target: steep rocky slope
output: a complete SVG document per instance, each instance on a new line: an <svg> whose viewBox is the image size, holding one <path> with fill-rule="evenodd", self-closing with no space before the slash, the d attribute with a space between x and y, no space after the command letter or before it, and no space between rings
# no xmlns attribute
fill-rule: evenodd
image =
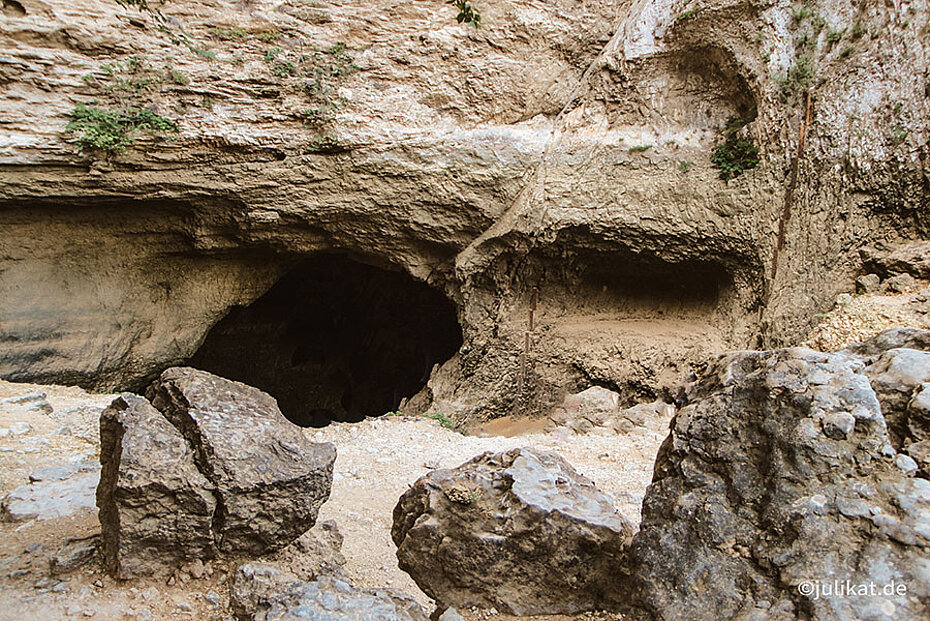
<svg viewBox="0 0 930 621"><path fill-rule="evenodd" d="M927 2L873 3L836 0L802 3L748 0L528 1L484 0L482 30L455 23L453 8L438 0L343 2L169 0L154 14L108 0L4 0L0 20L2 102L0 138L0 377L75 383L97 388L138 388L161 369L194 356L209 331L231 308L254 301L308 257L332 252L427 283L453 300L463 345L449 361L424 354L421 393L401 405L411 411L435 408L466 419L547 408L568 389L595 383L621 388L630 400L667 391L705 355L730 347L791 343L805 336L815 313L828 309L838 293L852 290L864 242L921 237L927 229L928 13ZM143 133L120 154L78 148L79 133L63 132L77 104L150 114L167 122L160 137ZM760 148L760 166L724 182L709 160L732 118L733 134ZM334 365L333 418L353 410L346 396L363 384L360 371ZM304 356L278 355L302 366Z"/></svg>

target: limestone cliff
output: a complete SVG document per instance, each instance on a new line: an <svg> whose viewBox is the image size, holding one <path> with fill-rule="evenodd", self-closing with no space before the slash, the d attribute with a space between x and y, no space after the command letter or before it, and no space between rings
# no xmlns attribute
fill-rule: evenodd
<svg viewBox="0 0 930 621"><path fill-rule="evenodd" d="M916 238L926 234L930 27L927 2L687 0L479 0L483 29L455 23L455 10L440 0L343 2L170 0L147 11L108 0L4 0L0 20L0 98L0 377L51 380L107 389L137 387L165 367L192 358L211 328L234 307L252 303L307 257L336 252L370 265L402 271L444 293L454 302L464 342L456 355L424 376L427 386L405 407L436 408L467 418L548 405L566 389L594 382L621 388L630 399L667 390L696 361L718 349L794 342L839 293L850 289L859 267L858 249L867 242ZM177 125L178 131L139 137L118 154L77 147L78 132L63 131L80 103L103 110L146 110ZM759 166L725 182L710 161L729 125L734 134L759 146Z"/></svg>

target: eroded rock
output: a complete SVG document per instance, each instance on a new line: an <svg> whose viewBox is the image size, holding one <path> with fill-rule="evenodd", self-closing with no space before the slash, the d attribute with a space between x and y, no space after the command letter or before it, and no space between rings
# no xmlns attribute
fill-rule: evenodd
<svg viewBox="0 0 930 621"><path fill-rule="evenodd" d="M329 495L336 452L332 444L309 442L296 426L285 420L273 398L258 389L191 368L176 367L165 370L149 389L148 395L153 404L179 429L192 448L198 467L215 488L219 504L217 518L214 522L217 547L223 551L260 554L286 546L314 525L320 507Z"/></svg>
<svg viewBox="0 0 930 621"><path fill-rule="evenodd" d="M73 571L91 562L95 557L100 547L100 535L96 534L88 537L67 540L50 559L50 571L53 576Z"/></svg>
<svg viewBox="0 0 930 621"><path fill-rule="evenodd" d="M648 421L666 418L674 412L674 407L661 401L639 404L626 408L621 407L621 394L599 386L594 386L580 392L566 396L561 405L557 406L550 415L550 427L566 427L577 433L581 434L597 431L612 431L616 433L628 433L638 427L642 427Z"/></svg>
<svg viewBox="0 0 930 621"><path fill-rule="evenodd" d="M392 532L401 569L409 573L421 589L442 605L459 607L480 606L519 615L570 613L599 608L605 603L632 534L631 526L616 512L610 499L556 454L523 448L495 454L485 453L454 469L435 470L417 481L401 498L395 508Z"/></svg>
<svg viewBox="0 0 930 621"><path fill-rule="evenodd" d="M355 620L376 621L427 621L427 615L413 598L396 589L379 588L363 589L336 578L324 576L313 582L302 581L292 574L268 563L249 563L240 567L233 575L231 586L231 605L236 618L242 621L279 621L303 619L319 621Z"/></svg>
<svg viewBox="0 0 930 621"><path fill-rule="evenodd" d="M930 580L926 564L930 545L930 482L911 477L896 462L876 395L865 376L862 362L844 354L825 354L803 349L789 349L770 352L732 352L714 362L692 388L692 402L678 413L657 460L654 480L644 501L642 526L633 543L630 566L634 581L629 597L639 597L652 614L661 619L844 619L925 618L930 610ZM838 593L832 583L875 584L879 594ZM880 591L888 584L906 585L906 593Z"/></svg>
<svg viewBox="0 0 930 621"><path fill-rule="evenodd" d="M214 556L214 524L217 501L214 486L197 468L191 448L176 428L144 398L127 393L117 398L101 415L101 453L102 473L97 495L105 561L109 572L116 577L127 578L155 573L167 567L175 567L192 558Z"/></svg>

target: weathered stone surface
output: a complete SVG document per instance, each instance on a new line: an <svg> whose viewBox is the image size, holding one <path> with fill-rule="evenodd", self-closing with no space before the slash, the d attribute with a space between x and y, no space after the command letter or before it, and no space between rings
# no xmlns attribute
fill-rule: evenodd
<svg viewBox="0 0 930 621"><path fill-rule="evenodd" d="M865 269L877 274L885 279L905 275L913 278L930 279L930 242L924 241L914 241L888 247L865 247L861 252Z"/></svg>
<svg viewBox="0 0 930 621"><path fill-rule="evenodd" d="M657 460L654 479L644 501L642 526L633 543L629 565L634 581L628 597L637 597L652 614L661 619L854 619L925 618L930 612L930 577L927 560L930 549L930 481L910 477L896 463L878 401L859 361L845 354L823 354L803 348L764 352L732 352L715 361L692 388L692 401L678 413ZM880 593L836 593L832 581L855 584L875 584ZM905 592L881 591L891 584L907 584ZM855 420L851 429L846 414Z"/></svg>
<svg viewBox="0 0 930 621"><path fill-rule="evenodd" d="M33 519L44 520L66 516L84 510L91 510L96 508L94 495L101 475L99 467L95 464L86 464L72 470L63 478L53 478L28 484L11 490L2 503L2 513L5 518L14 521L24 521Z"/></svg>
<svg viewBox="0 0 930 621"><path fill-rule="evenodd" d="M286 546L314 525L320 507L329 495L336 452L334 445L309 443L297 427L284 418L272 397L255 388L191 368L177 367L165 370L148 390L149 399L181 432L193 449L197 466L216 489L219 516L213 521L219 550L258 554Z"/></svg>
<svg viewBox="0 0 930 621"><path fill-rule="evenodd" d="M192 558L209 557L214 554L214 523L217 504L214 486L196 467L192 450L177 429L144 398L127 393L117 398L101 415L101 452L102 474L97 493L104 557L109 572L116 577L127 578L154 573L177 566Z"/></svg>
<svg viewBox="0 0 930 621"><path fill-rule="evenodd" d="M67 540L50 559L50 571L53 576L73 571L91 562L95 557L100 548L101 540L100 535L93 535L89 537Z"/></svg>
<svg viewBox="0 0 930 621"><path fill-rule="evenodd" d="M249 563L242 566L233 574L231 588L231 603L234 614L241 621L279 621L304 619L319 621L427 621L427 616L417 602L399 590L382 588L368 589L358 588L342 580L327 576L312 582L302 581L292 574L267 563Z"/></svg>
<svg viewBox="0 0 930 621"><path fill-rule="evenodd" d="M339 1L317 11L269 0L166 2L157 6L215 60L175 45L146 11L100 0L48 0L22 15L5 15L0 30L4 83L0 230L4 231L0 289L0 376L125 389L141 386L160 370L194 355L206 332L234 306L250 304L288 271L296 257L342 251L401 268L450 294L459 305L466 345L432 377L422 406L464 417L548 404L586 377L654 397L710 352L753 345L761 330L769 342L789 341L807 331L811 317L852 287L859 267L858 249L876 235L917 236L925 229L926 51L927 5L911 2L903 20L897 3L869 3L860 10L828 0L809 3L821 36L814 35L812 20L793 20L791 3L707 0L691 10L669 0L554 0L538 3L486 0L482 30L455 23L453 7L408 2L395 20L395 0ZM161 79L127 101L178 122L176 141L143 136L122 154L79 151L64 127L76 102L111 107L103 70L132 58L144 59L163 76L168 58L185 85ZM304 76L284 75L263 58L275 33L286 34L280 60L307 70L300 51L344 41L358 68L340 86L327 149L307 126ZM781 88L801 40L813 43L817 80L806 146L809 156L789 191L784 177L798 151L799 101ZM759 168L725 183L709 159L732 116L750 120L741 133L762 148ZM526 374L521 363L530 299L536 300L537 336ZM848 40L854 22L871 36ZM839 45L823 33L847 33ZM228 28L242 36L216 38Z"/></svg>
<svg viewBox="0 0 930 621"><path fill-rule="evenodd" d="M926 382L930 382L930 353L911 349L891 349L878 356L864 369L880 402L892 443L897 448L901 448L909 434L908 427L909 414L912 410L916 418L921 416L921 403L926 397L919 398L913 409L909 408L916 391Z"/></svg>
<svg viewBox="0 0 930 621"><path fill-rule="evenodd" d="M551 427L565 426L579 434L608 430L618 433L627 433L651 420L666 418L674 412L674 406L658 401L651 403L642 403L626 408L621 407L621 394L599 386L594 386L575 394L567 395L561 404L555 408L549 416Z"/></svg>
<svg viewBox="0 0 930 621"><path fill-rule="evenodd" d="M523 448L497 454L485 453L454 469L435 470L417 481L400 499L395 509L392 532L400 567L412 576L421 589L442 605L464 607L476 605L521 615L568 613L596 609L606 602L633 530L615 510L612 501L556 454Z"/></svg>
<svg viewBox="0 0 930 621"><path fill-rule="evenodd" d="M288 546L280 551L275 559L287 565L298 578L305 581L312 581L324 575L330 575L341 578L346 560L342 553L343 538L335 521L328 520L316 524L309 530Z"/></svg>
<svg viewBox="0 0 930 621"><path fill-rule="evenodd" d="M862 342L851 345L843 351L866 358L879 355L891 349L910 349L926 351L930 351L930 331L914 328L896 328L885 330Z"/></svg>

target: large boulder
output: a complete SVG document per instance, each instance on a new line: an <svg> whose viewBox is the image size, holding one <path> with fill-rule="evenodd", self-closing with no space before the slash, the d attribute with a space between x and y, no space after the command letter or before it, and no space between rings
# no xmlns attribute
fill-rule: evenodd
<svg viewBox="0 0 930 621"><path fill-rule="evenodd" d="M443 606L495 608L515 615L571 613L599 608L607 601L632 534L631 526L616 512L610 499L556 454L523 448L495 454L485 453L454 469L435 470L417 481L400 499L395 508L392 532L401 569L409 573L421 589Z"/></svg>
<svg viewBox="0 0 930 621"><path fill-rule="evenodd" d="M312 582L306 582L272 564L264 563L250 563L240 566L232 577L230 592L233 614L241 621L295 621L299 619L318 621L428 621L425 612L413 598L396 589L382 588L363 589L331 576L322 576Z"/></svg>
<svg viewBox="0 0 930 621"><path fill-rule="evenodd" d="M630 553L631 589L617 591L638 601L659 619L916 619L930 616L930 482L912 476L911 463L891 446L878 400L860 360L847 354L824 354L804 349L789 349L770 352L734 352L717 359L690 390L691 403L678 413L657 460L654 479L646 495L641 526Z"/></svg>
<svg viewBox="0 0 930 621"><path fill-rule="evenodd" d="M164 413L190 444L199 469L215 487L221 513L215 521L217 545L221 551L260 554L286 546L314 525L319 509L329 495L336 452L332 444L308 442L298 427L286 420L271 396L255 388L191 368L175 367L166 370L150 387L147 394L153 405Z"/></svg>
<svg viewBox="0 0 930 621"><path fill-rule="evenodd" d="M921 476L930 479L930 352L930 331L913 328L897 328L884 331L863 342L849 346L844 352L858 357L866 363L865 371L881 403L882 411L888 426L890 440L895 448L914 460Z"/></svg>
<svg viewBox="0 0 930 621"><path fill-rule="evenodd" d="M192 450L177 429L144 398L128 393L120 396L102 413L100 423L102 473L97 492L104 556L108 571L116 577L125 578L155 573L164 567L174 567L190 559L212 557L215 551L213 526L217 502L213 485L197 468Z"/></svg>

